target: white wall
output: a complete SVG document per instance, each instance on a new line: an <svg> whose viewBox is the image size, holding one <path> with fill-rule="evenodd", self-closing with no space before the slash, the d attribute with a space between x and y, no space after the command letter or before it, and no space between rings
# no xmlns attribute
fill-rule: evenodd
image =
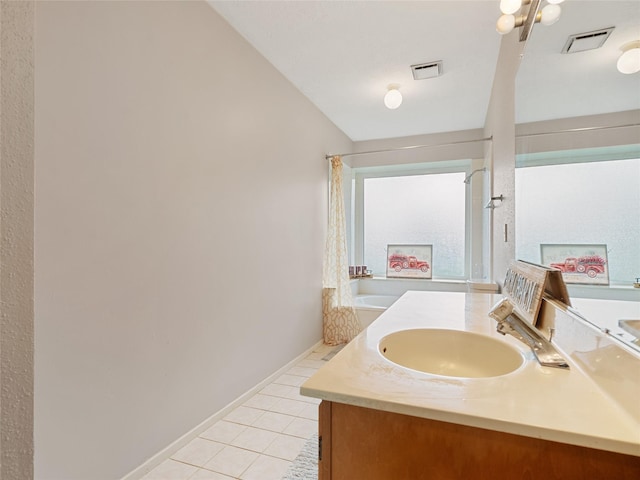
<svg viewBox="0 0 640 480"><path fill-rule="evenodd" d="M0 9L0 235L0 479L5 480L27 480L33 476L33 314L33 278L34 274L33 255L34 124L33 107L33 24L34 6L32 2L15 2L1 1Z"/></svg>
<svg viewBox="0 0 640 480"><path fill-rule="evenodd" d="M515 87L515 80L524 44L518 41L519 31L515 30L502 39L485 126L485 136L492 136L493 140L486 145L485 162L491 173L491 180L485 194L485 201L489 201L490 197L503 195L504 200L496 203L496 208L485 211L485 220L484 225L488 227L485 231L485 257L491 258L491 262L485 261L484 265L491 265L491 269L482 276L501 283L511 260L515 259Z"/></svg>
<svg viewBox="0 0 640 480"><path fill-rule="evenodd" d="M326 212L327 168L324 153L351 150L353 144L204 2L136 2L38 2L36 8L36 123L35 262L36 335L35 466L37 479L110 479L122 476L321 339L321 272Z"/></svg>

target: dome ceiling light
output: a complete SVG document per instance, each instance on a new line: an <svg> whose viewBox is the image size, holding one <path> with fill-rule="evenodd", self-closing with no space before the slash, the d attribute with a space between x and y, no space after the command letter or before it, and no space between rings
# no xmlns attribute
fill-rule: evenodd
<svg viewBox="0 0 640 480"><path fill-rule="evenodd" d="M403 99L401 94L399 90L400 86L396 84L391 84L387 86L388 90L384 97L384 103L387 108L392 110L398 108L401 104Z"/></svg>
<svg viewBox="0 0 640 480"><path fill-rule="evenodd" d="M442 60L438 61L435 61L411 65L410 68L411 68L414 80L422 80L435 78L441 75L443 71ZM384 104L389 109L397 109L401 104L403 100L399 84L389 84L387 87L387 91L384 97Z"/></svg>
<svg viewBox="0 0 640 480"><path fill-rule="evenodd" d="M635 40L637 41L629 42L621 47L622 53L617 62L617 70L624 74L632 74L640 71L640 40Z"/></svg>

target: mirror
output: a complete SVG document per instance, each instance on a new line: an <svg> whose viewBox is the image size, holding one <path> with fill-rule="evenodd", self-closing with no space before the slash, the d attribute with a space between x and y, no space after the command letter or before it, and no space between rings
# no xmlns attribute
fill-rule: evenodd
<svg viewBox="0 0 640 480"><path fill-rule="evenodd" d="M637 27L640 23L640 7L636 1L607 0L603 1L566 1L562 3L562 13L558 22L549 26L536 23L525 48L524 55L516 78L516 123L521 124L567 118L635 110L640 109L639 74L626 75L619 72L615 65L622 52L621 47L629 42L640 39ZM571 35L593 33L595 38L573 42L570 53L561 53ZM610 27L614 27L608 37L597 33ZM580 49L596 45L604 39L602 47L581 51Z"/></svg>
<svg viewBox="0 0 640 480"><path fill-rule="evenodd" d="M568 286L572 302L588 320L610 330L615 337L639 348L636 337L618 324L619 320L640 320L640 289L632 287L640 273L640 115L640 73L622 74L615 66L625 44L639 40L640 6L637 1L581 1L563 2L560 21L550 26L535 25L526 46L516 80L516 149L516 209L517 258L542 263L541 245L585 244L585 249L577 253L566 248L558 261L567 265ZM586 276L586 268L580 272L581 257L601 257L608 267L606 278L601 274L596 282ZM594 298L625 300L615 312L597 307ZM605 247L604 254L595 255L595 249ZM570 53L561 53L569 43L572 47ZM602 47L588 49L603 39ZM570 36L582 33L577 40L570 41Z"/></svg>

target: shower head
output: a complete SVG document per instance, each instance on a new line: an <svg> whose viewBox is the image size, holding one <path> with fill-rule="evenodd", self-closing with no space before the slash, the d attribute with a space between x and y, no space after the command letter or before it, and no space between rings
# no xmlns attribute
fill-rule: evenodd
<svg viewBox="0 0 640 480"><path fill-rule="evenodd" d="M476 173L482 171L482 172L486 171L486 167L482 167L484 168L477 169L473 171L465 177L463 183L468 184L470 184L472 176Z"/></svg>

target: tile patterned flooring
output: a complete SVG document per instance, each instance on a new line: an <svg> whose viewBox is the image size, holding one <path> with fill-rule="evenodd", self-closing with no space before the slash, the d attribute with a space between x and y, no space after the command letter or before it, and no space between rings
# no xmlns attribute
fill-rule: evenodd
<svg viewBox="0 0 640 480"><path fill-rule="evenodd" d="M280 480L307 440L318 428L318 399L304 397L299 394L299 386L319 368L327 363L321 359L337 347L321 345L272 383L268 385L175 453L143 477L142 480Z"/></svg>

